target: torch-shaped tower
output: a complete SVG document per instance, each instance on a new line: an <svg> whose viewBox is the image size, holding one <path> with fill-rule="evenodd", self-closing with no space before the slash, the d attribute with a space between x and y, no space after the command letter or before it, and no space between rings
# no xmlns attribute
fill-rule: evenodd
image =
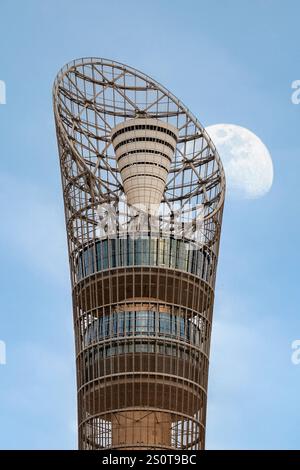
<svg viewBox="0 0 300 470"><path fill-rule="evenodd" d="M202 126L181 102L153 79L125 65L107 60L91 58L77 60L65 66L59 73L54 85L54 107L63 186L73 298L77 369L79 444L80 449L204 449L209 351L214 295L214 290L225 188L223 168L215 148Z"/></svg>

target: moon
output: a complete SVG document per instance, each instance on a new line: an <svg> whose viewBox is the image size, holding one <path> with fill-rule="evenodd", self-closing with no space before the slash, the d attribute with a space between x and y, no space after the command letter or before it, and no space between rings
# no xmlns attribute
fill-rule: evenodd
<svg viewBox="0 0 300 470"><path fill-rule="evenodd" d="M206 131L211 138L217 149L223 164L226 178L226 182L228 193L235 199L253 199L262 197L271 189L273 181L273 165L271 156L267 148L257 135L246 128L237 125L229 124L217 124L206 127Z"/></svg>

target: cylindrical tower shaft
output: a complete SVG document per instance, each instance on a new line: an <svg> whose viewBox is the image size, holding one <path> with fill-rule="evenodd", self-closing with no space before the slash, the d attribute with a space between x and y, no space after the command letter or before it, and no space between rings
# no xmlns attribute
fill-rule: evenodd
<svg viewBox="0 0 300 470"><path fill-rule="evenodd" d="M83 449L204 449L205 441L208 366L215 283L225 186L223 169L216 150L200 124L181 102L153 79L125 65L100 59L81 59L63 67L54 84L54 107L62 177L73 297L78 397L79 447Z"/></svg>

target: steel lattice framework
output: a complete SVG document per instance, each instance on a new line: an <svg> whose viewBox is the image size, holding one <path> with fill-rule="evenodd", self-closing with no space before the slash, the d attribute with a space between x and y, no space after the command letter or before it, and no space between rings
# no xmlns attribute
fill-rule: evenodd
<svg viewBox="0 0 300 470"><path fill-rule="evenodd" d="M62 179L72 284L76 346L78 399L79 443L80 449L173 449L203 449L205 444L205 433L208 368L215 281L225 189L224 171L215 147L199 122L177 98L150 77L126 65L104 59L86 58L70 62L59 72L54 85L54 106ZM151 232L147 224L132 237L129 228L137 218L137 213L124 207L124 188L112 140L113 130L123 122L140 118L147 122L163 122L178 129L176 148L169 168L155 233ZM188 216L191 229L187 232L182 229ZM197 226L198 207L201 207L201 224ZM108 208L112 208L114 216L110 217ZM115 231L108 230L114 223Z"/></svg>

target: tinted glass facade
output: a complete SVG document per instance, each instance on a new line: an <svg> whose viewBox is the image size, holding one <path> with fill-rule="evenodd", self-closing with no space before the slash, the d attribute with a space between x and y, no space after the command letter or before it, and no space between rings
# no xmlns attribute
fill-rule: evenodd
<svg viewBox="0 0 300 470"><path fill-rule="evenodd" d="M144 237L135 239L129 237L127 238L113 238L96 241L93 245L84 249L79 255L77 263L77 279L79 280L96 272L112 268L131 266L160 266L169 268L182 270L194 274L209 283L213 282L214 268L216 260L212 252L206 249L193 249L192 245L180 239L170 238L149 238Z"/></svg>
<svg viewBox="0 0 300 470"><path fill-rule="evenodd" d="M199 347L203 341L202 334L200 327L195 325L192 320L169 313L142 310L136 311L117 312L110 315L106 315L95 319L87 329L85 336L85 345L87 346L93 343L109 338L113 338L135 336L153 336L178 339L178 340L194 344Z"/></svg>

